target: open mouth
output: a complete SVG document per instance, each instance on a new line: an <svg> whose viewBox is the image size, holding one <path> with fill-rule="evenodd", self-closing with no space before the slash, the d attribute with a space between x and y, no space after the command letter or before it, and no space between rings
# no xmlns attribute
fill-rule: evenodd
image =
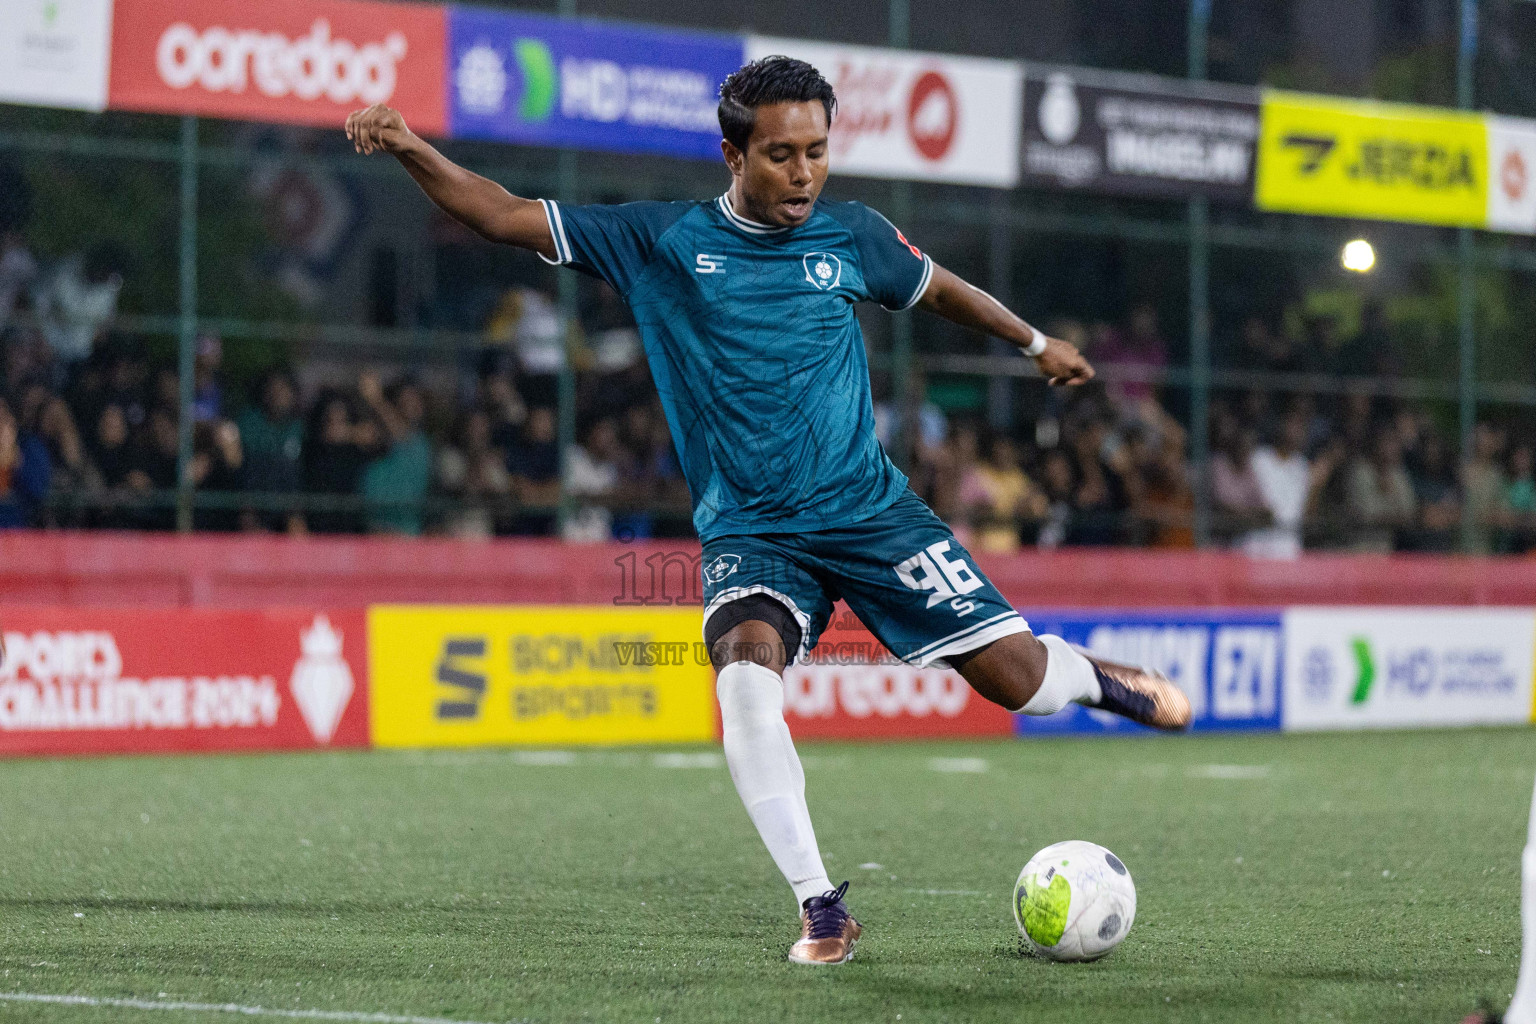
<svg viewBox="0 0 1536 1024"><path fill-rule="evenodd" d="M810 197L792 197L781 202L781 206L792 219L803 219L810 211L812 203Z"/></svg>

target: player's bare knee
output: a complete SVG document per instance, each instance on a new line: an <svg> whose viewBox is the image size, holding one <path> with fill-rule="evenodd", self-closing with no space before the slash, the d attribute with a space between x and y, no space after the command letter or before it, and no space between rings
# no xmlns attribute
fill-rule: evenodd
<svg viewBox="0 0 1536 1024"><path fill-rule="evenodd" d="M1044 679L1049 651L1032 633L1019 633L1007 636L984 647L948 659L978 694L1010 711L1019 711L1039 689Z"/></svg>

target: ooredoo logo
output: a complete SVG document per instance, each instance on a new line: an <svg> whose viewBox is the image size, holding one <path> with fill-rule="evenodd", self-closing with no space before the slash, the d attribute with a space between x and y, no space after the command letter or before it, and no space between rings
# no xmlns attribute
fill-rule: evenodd
<svg viewBox="0 0 1536 1024"><path fill-rule="evenodd" d="M266 97L279 98L291 95L302 100L328 99L332 102L374 104L390 100L398 81L397 66L409 50L405 34L394 30L379 40L358 44L344 38L333 38L329 21L317 17L306 34L293 40L281 33L213 26L200 31L184 21L172 24L161 34L156 49L156 68L163 83L178 90L198 85L212 92L244 93L251 84Z"/></svg>
<svg viewBox="0 0 1536 1024"><path fill-rule="evenodd" d="M930 70L920 75L914 82L908 104L907 127L913 145L924 158L934 161L942 160L953 145L960 119L959 101L954 88L942 73Z"/></svg>
<svg viewBox="0 0 1536 1024"><path fill-rule="evenodd" d="M784 674L785 704L792 714L807 718L829 717L841 713L859 719L875 716L890 718L901 716L953 718L965 710L971 691L964 679L954 672L922 671L908 665L820 665L812 663L793 667Z"/></svg>

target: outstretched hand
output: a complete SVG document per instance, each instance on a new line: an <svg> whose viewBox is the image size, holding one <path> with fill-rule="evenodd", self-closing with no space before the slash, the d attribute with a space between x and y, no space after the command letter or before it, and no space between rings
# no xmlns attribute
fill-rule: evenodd
<svg viewBox="0 0 1536 1024"><path fill-rule="evenodd" d="M1095 371L1083 355L1071 343L1055 338L1048 338L1046 350L1035 359L1038 368L1052 386L1079 386L1093 379Z"/></svg>
<svg viewBox="0 0 1536 1024"><path fill-rule="evenodd" d="M377 104L366 109L353 112L346 120L345 131L348 139L353 142L356 151L366 155L378 151L389 153L401 152L414 136L397 110L382 104Z"/></svg>

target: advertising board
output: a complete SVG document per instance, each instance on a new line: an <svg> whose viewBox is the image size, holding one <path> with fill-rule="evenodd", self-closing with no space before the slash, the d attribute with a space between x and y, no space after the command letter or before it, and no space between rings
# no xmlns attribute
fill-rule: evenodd
<svg viewBox="0 0 1536 1024"><path fill-rule="evenodd" d="M1489 155L1488 228L1495 230L1531 234L1536 232L1536 121L1487 115Z"/></svg>
<svg viewBox="0 0 1536 1024"><path fill-rule="evenodd" d="M872 739L1006 735L1013 731L1013 714L977 695L957 671L935 668L919 669L896 660L849 612L841 607L808 659L785 670L785 718L795 739Z"/></svg>
<svg viewBox="0 0 1536 1024"><path fill-rule="evenodd" d="M698 609L619 609L601 606L373 606L368 613L373 744L382 747L427 747L505 744L606 744L708 741L717 737L713 671L701 654Z"/></svg>
<svg viewBox="0 0 1536 1024"><path fill-rule="evenodd" d="M448 13L450 126L455 137L712 159L721 159L717 110L719 85L743 63L741 38L592 22L467 7L451 7Z"/></svg>
<svg viewBox="0 0 1536 1024"><path fill-rule="evenodd" d="M340 127L349 111L381 102L395 106L418 135L442 135L446 127L444 87L445 9L442 5L343 0L117 0L113 20L109 102L113 108Z"/></svg>
<svg viewBox="0 0 1536 1024"><path fill-rule="evenodd" d="M1256 205L1266 210L1450 225L1483 226L1488 216L1488 135L1482 114L1273 91L1264 93L1256 190Z"/></svg>
<svg viewBox="0 0 1536 1024"><path fill-rule="evenodd" d="M1146 666L1161 672L1178 685L1190 699L1194 716L1192 730L1277 730L1281 724L1283 649L1280 612L1268 611L1037 612L1026 615L1035 633L1053 633L1109 660ZM1105 712L1072 705L1059 713L1048 717L1015 716L1020 735L1146 732L1145 728Z"/></svg>
<svg viewBox="0 0 1536 1024"><path fill-rule="evenodd" d="M107 82L112 0L8 0L0 5L0 102L100 111L107 105Z"/></svg>
<svg viewBox="0 0 1536 1024"><path fill-rule="evenodd" d="M364 614L360 611L272 610L111 610L27 608L7 611L4 620L5 661L0 666L0 754L57 754L255 750L368 745L368 725Z"/></svg>
<svg viewBox="0 0 1536 1024"><path fill-rule="evenodd" d="M812 63L834 86L839 104L831 132L831 164L833 173L1007 187L1017 184L1020 114L1023 68L1015 62L757 36L750 36L746 45L747 60L780 53Z"/></svg>
<svg viewBox="0 0 1536 1024"><path fill-rule="evenodd" d="M1045 71L1030 67L1025 82L1022 177L1025 184L1125 195L1176 198L1204 195L1217 200L1247 204L1252 202L1255 154L1259 128L1259 96L1257 91L1222 90L1178 84L1162 77L1110 75L1072 68Z"/></svg>
<svg viewBox="0 0 1536 1024"><path fill-rule="evenodd" d="M1533 645L1536 641L1536 613L1529 609L1442 608L1317 608L1290 608L1284 614L1287 664L1284 703L1284 727L1289 730L1451 726L1527 722L1532 716Z"/></svg>

